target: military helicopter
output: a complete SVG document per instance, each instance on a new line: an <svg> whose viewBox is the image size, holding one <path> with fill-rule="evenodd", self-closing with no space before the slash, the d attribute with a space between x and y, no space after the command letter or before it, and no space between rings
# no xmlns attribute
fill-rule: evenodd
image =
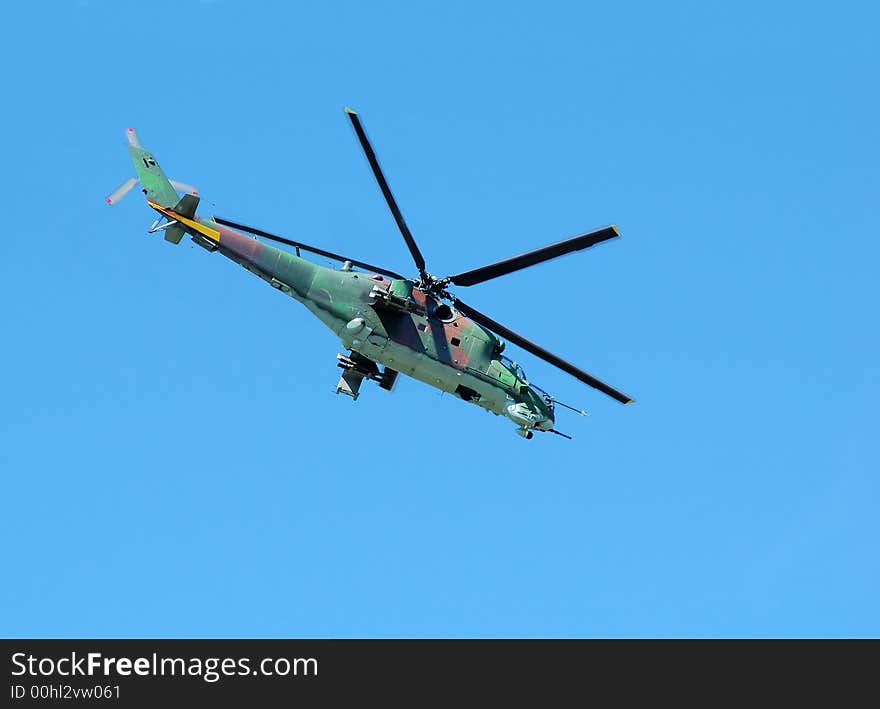
<svg viewBox="0 0 880 709"><path fill-rule="evenodd" d="M468 305L448 290L448 286L469 287L620 236L615 226L609 226L459 274L439 278L428 271L425 260L402 215L356 111L344 109L415 264L418 276L410 279L392 271L223 218L196 216L200 199L194 187L168 179L151 153L143 148L133 128L127 129L128 149L138 175L129 179L107 197L108 204L116 204L139 182L149 206L159 214L147 233L163 232L165 240L178 245L185 233L208 252L219 252L309 309L318 319L338 335L347 353L337 355L337 364L342 370L336 391L357 400L363 380L374 380L380 388L391 392L400 372L514 422L517 435L530 440L535 430L572 438L554 428L556 404L585 416L586 412L563 403L528 380L521 366L504 355L505 339L622 403L632 403L631 398ZM339 270L320 266L301 257L302 251L341 262ZM294 251L270 246L265 240L292 247Z"/></svg>

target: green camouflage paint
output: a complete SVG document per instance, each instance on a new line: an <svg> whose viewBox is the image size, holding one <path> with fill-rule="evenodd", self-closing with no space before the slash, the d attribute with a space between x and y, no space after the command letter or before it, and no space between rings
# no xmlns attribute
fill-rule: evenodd
<svg viewBox="0 0 880 709"><path fill-rule="evenodd" d="M501 415L509 416L522 430L548 430L554 426L553 405L499 358L504 344L492 332L412 286L413 281L390 280L381 276L351 270L326 268L217 223L211 218L192 216L192 226L182 222L174 229L184 229L197 244L231 259L282 292L299 301L338 336L345 347L377 363ZM133 144L128 148L148 200L165 209L159 212L168 218L182 218L172 211L180 198L151 153ZM371 295L377 284L411 305L413 312L389 307Z"/></svg>

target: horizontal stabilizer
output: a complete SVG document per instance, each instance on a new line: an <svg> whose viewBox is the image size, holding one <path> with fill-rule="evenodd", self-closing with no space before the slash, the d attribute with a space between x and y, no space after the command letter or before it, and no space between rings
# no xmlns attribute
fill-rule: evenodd
<svg viewBox="0 0 880 709"><path fill-rule="evenodd" d="M196 210L200 200L199 197L189 194L185 194L173 208L173 211L177 214L185 217L191 219L195 216Z"/></svg>
<svg viewBox="0 0 880 709"><path fill-rule="evenodd" d="M184 228L178 224L174 224L164 230L165 234L164 239L174 244L179 244L185 232Z"/></svg>

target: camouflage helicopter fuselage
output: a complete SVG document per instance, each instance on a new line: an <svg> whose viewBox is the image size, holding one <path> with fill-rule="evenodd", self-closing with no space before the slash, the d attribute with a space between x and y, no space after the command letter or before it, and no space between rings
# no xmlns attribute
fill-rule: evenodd
<svg viewBox="0 0 880 709"><path fill-rule="evenodd" d="M494 413L507 416L526 432L530 429L550 430L554 422L552 400L518 375L516 366L501 360L503 342L487 329L414 287L413 281L354 271L347 263L339 270L323 267L289 252L217 224L211 219L195 217L194 221L205 231L193 230L195 243L230 258L280 291L300 302L339 337L344 347L359 356L354 362L363 366L363 358L452 394Z"/></svg>
<svg viewBox="0 0 880 709"><path fill-rule="evenodd" d="M527 381L522 368L502 354L505 345L498 335L620 402L627 404L633 399L477 310L446 289L447 284L465 288L618 237L617 226L611 225L458 274L439 279L426 270L426 262L402 216L355 111L345 109L420 276L415 281L378 267L218 217L196 216L199 199L194 189L168 179L151 153L143 149L132 128L128 130L129 152L139 177L129 179L106 199L114 205L139 182L150 206L161 215L148 231L164 233L165 240L177 245L187 233L197 245L227 257L303 305L338 336L349 353L337 355L338 365L343 371L336 390L357 399L363 380L377 381L380 388L390 391L401 373L515 422L519 436L532 439L533 431L546 431L571 438L554 429L556 403L586 416L585 412L558 401ZM320 266L301 257L301 250L342 261L339 270ZM296 253L270 245L261 238L294 247Z"/></svg>
<svg viewBox="0 0 880 709"><path fill-rule="evenodd" d="M354 271L348 261L339 269L327 268L194 213L199 199L189 194L181 199L151 153L142 148L131 130L129 151L149 205L168 221L163 228L166 240L177 244L185 233L206 250L222 254L302 304L337 335L351 356L337 356L344 371L336 390L357 399L363 378L379 380L380 386L389 390L399 372L499 415L505 415L519 426L520 435L531 438L531 429L550 430L554 425L553 400L528 384L515 364L501 358L504 343L493 333L416 287L413 281Z"/></svg>

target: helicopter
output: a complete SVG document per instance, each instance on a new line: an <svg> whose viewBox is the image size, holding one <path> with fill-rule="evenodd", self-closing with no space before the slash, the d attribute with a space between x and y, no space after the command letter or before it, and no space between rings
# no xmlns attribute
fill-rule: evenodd
<svg viewBox="0 0 880 709"><path fill-rule="evenodd" d="M206 217L195 215L201 198L192 186L168 179L151 152L143 147L133 127L127 129L128 150L138 176L129 178L106 198L108 205L116 204L139 183L148 205L159 215L147 233L162 233L166 241L178 245L185 234L208 252L218 252L300 303L338 336L347 353L335 356L342 371L335 391L357 400L364 380L376 382L379 388L391 392L401 373L514 422L518 436L530 440L537 431L572 438L554 428L557 404L585 416L587 412L560 401L527 379L522 367L503 353L508 341L625 405L634 401L630 397L510 329L461 300L448 288L473 286L618 237L618 228L611 225L452 276L438 277L428 272L426 261L410 231L386 179L357 112L345 109L375 178L413 260L418 276L408 278L396 272L217 216ZM340 262L339 269L326 268L302 257L303 252ZM292 247L293 251L269 245L269 241Z"/></svg>

